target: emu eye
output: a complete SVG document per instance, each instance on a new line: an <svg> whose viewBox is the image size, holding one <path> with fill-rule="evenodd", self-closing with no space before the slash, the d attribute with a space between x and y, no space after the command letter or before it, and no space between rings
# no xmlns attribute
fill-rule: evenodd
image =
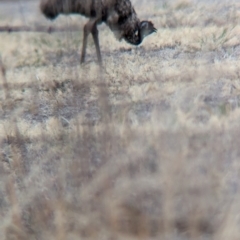
<svg viewBox="0 0 240 240"><path fill-rule="evenodd" d="M142 21L141 24L141 28L147 28L148 24L148 22L146 21Z"/></svg>

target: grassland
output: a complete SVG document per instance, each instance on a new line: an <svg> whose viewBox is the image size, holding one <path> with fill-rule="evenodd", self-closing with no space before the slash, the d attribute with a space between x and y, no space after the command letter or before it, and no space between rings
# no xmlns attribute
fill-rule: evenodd
<svg viewBox="0 0 240 240"><path fill-rule="evenodd" d="M139 17L153 21L158 30L157 34L151 35L137 49L117 40L105 25L99 26L103 65L102 71L97 65L94 45L91 39L87 53L87 61L83 66L79 65L82 28L86 20L81 16L60 17L54 22L48 22L38 11L38 1L0 1L0 26L8 25L15 26L25 25L34 26L43 25L57 27L79 26L79 31L55 33L0 33L0 52L1 60L0 83L0 240L53 239L96 239L100 240L131 239L181 240L190 239L238 240L240 236L240 65L240 4L236 1L153 0L149 1L134 1L134 5Z"/></svg>

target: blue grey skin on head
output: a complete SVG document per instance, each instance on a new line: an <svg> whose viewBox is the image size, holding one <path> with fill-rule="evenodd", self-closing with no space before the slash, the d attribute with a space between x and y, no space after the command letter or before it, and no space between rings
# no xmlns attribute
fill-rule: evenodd
<svg viewBox="0 0 240 240"><path fill-rule="evenodd" d="M155 32L157 32L157 30L154 26L152 22L148 21L143 21L140 23L140 27L141 37L143 39L147 36Z"/></svg>

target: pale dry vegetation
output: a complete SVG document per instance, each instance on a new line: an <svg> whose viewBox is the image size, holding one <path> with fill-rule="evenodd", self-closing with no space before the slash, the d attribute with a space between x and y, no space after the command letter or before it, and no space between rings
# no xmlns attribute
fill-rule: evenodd
<svg viewBox="0 0 240 240"><path fill-rule="evenodd" d="M79 65L82 28L86 19L79 16L61 17L53 23L47 21L37 10L38 3L34 1L0 1L0 24L24 25L79 26L79 31L48 34L44 33L0 33L0 53L1 57L0 74L0 224L0 239L12 240L41 239L96 239L100 240L125 239L167 239L171 240L196 239L238 240L240 236L240 96L240 4L236 1L198 1L190 0L154 1L134 0L134 5L140 17L152 20L158 29L158 33L147 38L140 47L136 48L115 40L113 35L105 25L100 26L100 42L103 59L103 70L99 70L92 40L87 52L87 64Z"/></svg>

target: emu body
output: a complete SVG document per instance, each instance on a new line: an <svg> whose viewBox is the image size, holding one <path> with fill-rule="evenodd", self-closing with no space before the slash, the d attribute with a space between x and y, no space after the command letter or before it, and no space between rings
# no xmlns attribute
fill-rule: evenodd
<svg viewBox="0 0 240 240"><path fill-rule="evenodd" d="M50 19L54 19L60 14L80 14L91 19L85 24L84 29L83 41L81 57L81 63L83 63L85 59L88 35L91 33L93 37L94 42L96 49L98 61L101 65L102 60L99 43L97 25L104 22L108 25L115 35L118 40L124 39L127 42L134 45L139 45L145 37L154 32L156 32L156 29L153 24L149 21L140 21L130 1L131 0L41 0L40 7L41 11L46 17Z"/></svg>

